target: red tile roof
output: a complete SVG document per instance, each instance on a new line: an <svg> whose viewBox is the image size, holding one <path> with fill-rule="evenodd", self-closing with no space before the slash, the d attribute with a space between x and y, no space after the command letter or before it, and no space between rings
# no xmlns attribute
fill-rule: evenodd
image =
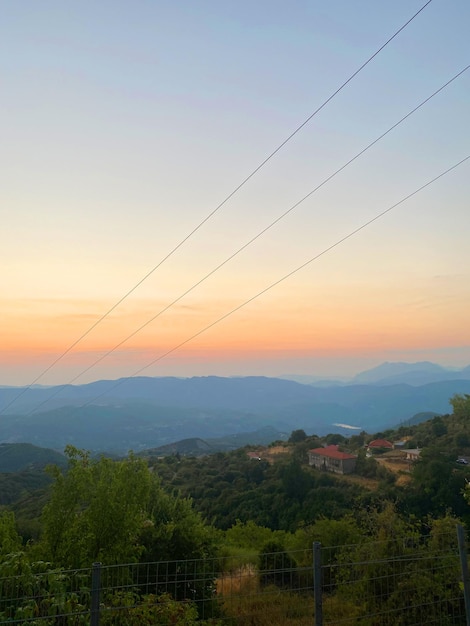
<svg viewBox="0 0 470 626"><path fill-rule="evenodd" d="M349 459L354 459L358 458L354 455L339 451L338 445L328 445L330 446L317 448L308 451L311 453L326 457L344 460Z"/></svg>
<svg viewBox="0 0 470 626"><path fill-rule="evenodd" d="M387 440L383 439L378 439L371 441L368 445L368 447L377 448L388 448L393 449L393 443Z"/></svg>

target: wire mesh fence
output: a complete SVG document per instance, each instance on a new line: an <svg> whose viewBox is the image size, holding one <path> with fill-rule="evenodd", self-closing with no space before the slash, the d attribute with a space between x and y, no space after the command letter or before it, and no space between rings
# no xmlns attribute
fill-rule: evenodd
<svg viewBox="0 0 470 626"><path fill-rule="evenodd" d="M400 538L391 536L381 541L364 541L359 544L323 547L318 544L311 550L274 552L253 556L111 565L95 564L89 568L78 570L53 569L46 563L30 564L24 555L12 555L0 565L0 624L75 626L87 625L98 626L168 625L190 626L194 624L246 626L314 626L352 625L367 626L468 625L465 608L465 583L469 575L461 572L467 556L461 561L456 532Z"/></svg>
<svg viewBox="0 0 470 626"><path fill-rule="evenodd" d="M15 568L23 571L15 576L0 577L0 624L79 626L83 624L129 626L146 624L187 626L198 623L217 625L234 624L251 624L260 615L279 615L271 624L313 624L312 584L312 550L300 550L293 552L276 552L240 558L233 556L223 558L122 564L105 566L98 564L83 570L47 569L46 563L29 566L25 560ZM292 621L297 618L306 618L302 621Z"/></svg>
<svg viewBox="0 0 470 626"><path fill-rule="evenodd" d="M357 545L322 549L322 604L324 625L399 626L429 625L434 624L442 626L466 624L465 602L458 543L456 532L426 536L418 536L397 538L391 537L379 542L367 542Z"/></svg>

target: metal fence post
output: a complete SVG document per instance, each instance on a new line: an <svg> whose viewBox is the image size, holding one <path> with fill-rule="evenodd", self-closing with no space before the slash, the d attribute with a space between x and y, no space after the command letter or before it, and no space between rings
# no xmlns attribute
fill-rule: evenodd
<svg viewBox="0 0 470 626"><path fill-rule="evenodd" d="M101 568L101 562L94 562L92 566L91 596L90 626L99 626L100 608L100 590Z"/></svg>
<svg viewBox="0 0 470 626"><path fill-rule="evenodd" d="M314 622L315 626L323 626L322 601L322 583L321 560L321 543L316 540L313 544L313 557L314 591Z"/></svg>
<svg viewBox="0 0 470 626"><path fill-rule="evenodd" d="M466 621L466 625L470 626L470 582L468 566L466 545L465 532L462 526L458 523L457 530L458 546L459 550L461 569L462 578L464 594Z"/></svg>

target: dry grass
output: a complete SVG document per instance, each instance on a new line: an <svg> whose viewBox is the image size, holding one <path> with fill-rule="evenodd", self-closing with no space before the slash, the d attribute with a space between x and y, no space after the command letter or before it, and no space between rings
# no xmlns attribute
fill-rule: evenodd
<svg viewBox="0 0 470 626"><path fill-rule="evenodd" d="M364 608L355 604L349 600L335 596L325 597L323 603L323 611L324 623L330 626L349 624L354 624L364 613Z"/></svg>
<svg viewBox="0 0 470 626"><path fill-rule="evenodd" d="M260 587L259 578L256 568L251 565L247 565L230 572L224 573L216 582L217 595L221 601L221 607L225 618L227 618L238 626L310 626L313 622L313 598L309 595L302 595L279 589L275 586Z"/></svg>
<svg viewBox="0 0 470 626"><path fill-rule="evenodd" d="M396 483L399 486L403 486L409 484L411 481L411 476L410 474L400 473L397 478Z"/></svg>
<svg viewBox="0 0 470 626"><path fill-rule="evenodd" d="M238 626L311 626L313 622L314 607L313 598L280 590L275 587L264 589L258 593L247 595L237 595L222 599L222 609L225 616L233 621Z"/></svg>
<svg viewBox="0 0 470 626"><path fill-rule="evenodd" d="M338 476L343 481L359 485L371 491L377 490L379 484L378 480L371 478L363 477L358 475L352 474L335 475Z"/></svg>
<svg viewBox="0 0 470 626"><path fill-rule="evenodd" d="M400 450L393 450L382 455L374 457L376 461L395 474L401 474L403 477L400 484L405 484L408 480L402 475L410 472L411 463L405 457L404 451Z"/></svg>
<svg viewBox="0 0 470 626"><path fill-rule="evenodd" d="M292 448L288 446L280 445L276 446L274 446L267 448L267 451L270 455L289 454L292 452Z"/></svg>
<svg viewBox="0 0 470 626"><path fill-rule="evenodd" d="M292 447L280 445L279 446L267 447L260 450L260 455L262 459L267 461L272 464L281 456L287 456L292 454Z"/></svg>
<svg viewBox="0 0 470 626"><path fill-rule="evenodd" d="M256 568L250 564L246 564L233 571L223 573L216 581L216 590L218 596L230 596L236 594L243 594L254 593L259 590L259 581Z"/></svg>

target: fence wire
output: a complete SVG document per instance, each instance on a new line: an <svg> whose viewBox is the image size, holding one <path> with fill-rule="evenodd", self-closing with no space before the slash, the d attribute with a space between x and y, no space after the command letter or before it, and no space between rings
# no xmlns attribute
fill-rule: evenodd
<svg viewBox="0 0 470 626"><path fill-rule="evenodd" d="M348 626L353 624L360 626L463 626L467 624L457 538L455 532L424 537L390 538L378 541L308 550L275 552L252 556L111 565L101 565L79 570L52 569L47 563L30 564L24 555L10 555L0 566L0 624L50 626L118 626L167 625L190 626L197 623L215 626ZM321 583L321 594L314 595L314 574ZM319 559L314 563L313 554L319 554Z"/></svg>
<svg viewBox="0 0 470 626"><path fill-rule="evenodd" d="M84 624L127 626L146 624L159 625L175 624L185 626L200 622L211 624L253 624L258 615L278 614L279 619L269 624L312 624L313 609L312 590L313 581L311 549L289 552L276 552L240 558L232 556L223 558L119 564L81 570L43 570L47 566L12 577L0 578L0 624L80 626ZM97 610L94 615L92 610L94 594L92 579L97 569L99 574ZM291 621L297 618L305 617L305 621Z"/></svg>
<svg viewBox="0 0 470 626"><path fill-rule="evenodd" d="M437 624L441 626L466 625L465 606L457 538L455 532L425 537L390 538L379 542L369 542L358 545L322 549L322 584L323 622L325 626L353 624L363 626L411 626Z"/></svg>

